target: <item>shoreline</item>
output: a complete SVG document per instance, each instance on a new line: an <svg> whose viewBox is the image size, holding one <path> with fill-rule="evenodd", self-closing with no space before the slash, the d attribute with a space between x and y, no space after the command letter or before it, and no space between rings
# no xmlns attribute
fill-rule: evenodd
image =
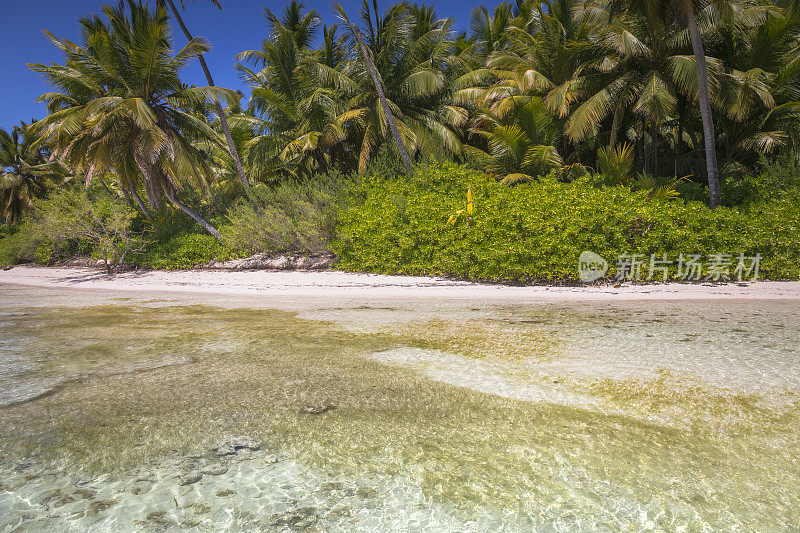
<svg viewBox="0 0 800 533"><path fill-rule="evenodd" d="M0 272L0 284L57 289L90 289L108 291L190 293L197 294L216 294L228 296L266 296L270 297L455 300L570 301L710 300L800 300L800 281L766 281L718 284L708 283L627 284L617 287L610 285L567 286L545 285L517 286L488 284L433 277L398 276L332 271L227 271L205 270L169 271L130 271L110 275L96 269L76 267L48 267L22 265Z"/></svg>

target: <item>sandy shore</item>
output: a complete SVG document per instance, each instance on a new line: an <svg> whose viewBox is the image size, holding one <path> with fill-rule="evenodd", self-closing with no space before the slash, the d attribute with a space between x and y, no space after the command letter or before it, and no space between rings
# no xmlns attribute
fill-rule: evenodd
<svg viewBox="0 0 800 533"><path fill-rule="evenodd" d="M35 287L183 293L285 297L339 298L468 299L547 300L616 300L743 299L759 300L780 299L800 299L800 282L782 282L670 284L568 287L546 286L528 286L524 287L482 284L431 277L413 277L335 272L261 271L138 271L109 275L96 269L18 266L0 273L0 283Z"/></svg>

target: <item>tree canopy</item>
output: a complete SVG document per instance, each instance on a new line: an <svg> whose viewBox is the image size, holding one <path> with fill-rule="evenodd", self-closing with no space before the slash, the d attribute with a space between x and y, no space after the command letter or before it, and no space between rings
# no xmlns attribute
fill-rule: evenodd
<svg viewBox="0 0 800 533"><path fill-rule="evenodd" d="M151 208L158 211L165 198L214 234L216 230L178 197L187 189L195 200L238 173L246 194L249 186L233 156L242 151L245 173L256 185L311 178L320 172L362 172L377 154L397 152L397 140L391 135L392 116L402 144L414 159L436 157L470 162L510 186L562 167L564 178L605 168L624 168L653 182L683 178L712 185L712 205L717 170L725 178L742 179L757 172L765 159L785 154L797 159L800 110L800 8L796 2L757 0L671 1L526 0L473 9L468 31L456 31L454 19L439 15L432 5L398 2L379 12L376 2L365 0L358 14L337 7L338 21L323 22L318 13L293 0L281 10L264 9L265 34L260 46L238 53L238 70L251 91L247 96L215 87L188 87L180 78L181 68L210 49L203 39L193 38L180 48L175 47L165 4L129 1L103 10L105 17L82 18L79 44L46 33L64 55L64 64L31 64L53 89L39 97L50 112L31 129L41 153L25 164L37 171L22 173L10 134L2 134L5 168L3 195L5 217L17 218L35 191L43 153L89 183L97 175L113 175L127 196L143 191ZM376 72L371 75L355 34L360 33ZM608 164L610 155L624 160Z"/></svg>

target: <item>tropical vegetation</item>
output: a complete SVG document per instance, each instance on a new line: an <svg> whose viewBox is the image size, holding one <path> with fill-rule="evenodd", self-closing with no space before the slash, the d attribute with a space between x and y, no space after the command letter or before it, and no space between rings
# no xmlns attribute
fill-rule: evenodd
<svg viewBox="0 0 800 533"><path fill-rule="evenodd" d="M375 0L365 0L357 14L335 5L337 20L323 22L318 12L292 0L281 10L264 8L265 33L261 43L244 43L236 64L249 95L217 87L203 56L211 44L191 34L173 0L125 1L79 21L79 43L45 33L65 58L60 64L30 64L50 88L40 96L48 115L0 134L0 215L4 222L0 254L7 262L65 256L63 244L58 254L11 253L36 223L55 191L89 187L88 200L115 198L141 248L124 255L128 261L159 267L188 267L210 260L263 252L336 252L339 268L505 280L574 280L575 254L585 248L607 253L757 252L765 256L765 276L796 279L800 246L792 234L800 217L796 170L800 156L800 6L795 0L525 0L474 9L466 30L428 5L398 2L381 11ZM205 86L189 86L181 77L182 68L199 60L206 78ZM475 198L469 224L450 223L468 191ZM179 44L170 26L172 14L185 37Z"/></svg>
<svg viewBox="0 0 800 533"><path fill-rule="evenodd" d="M492 176L451 163L420 165L412 177L375 167L350 190L349 201L340 211L339 231L333 245L339 259L338 266L344 270L414 275L439 275L500 282L575 282L578 278L577 262L584 249L595 252L607 260L614 277L619 271L619 259L636 254L641 262L641 281L650 276L649 259L666 257L670 264L668 278L684 279L678 269L678 258L699 255L706 264L717 254L728 255L727 276L734 279L740 253L748 259L760 254L760 277L771 279L800 279L800 196L797 189L767 203L760 198L762 186L744 191L730 182L722 184L724 193L741 197L741 206L712 209L698 201L667 201L653 196L648 189L606 183L601 175L587 175L566 183L556 171L528 184L512 187L497 186ZM779 165L768 171L781 184L788 169ZM474 201L474 214L468 216L464 206L469 194ZM689 197L696 192L679 183L680 193ZM654 280L664 279L657 271Z"/></svg>

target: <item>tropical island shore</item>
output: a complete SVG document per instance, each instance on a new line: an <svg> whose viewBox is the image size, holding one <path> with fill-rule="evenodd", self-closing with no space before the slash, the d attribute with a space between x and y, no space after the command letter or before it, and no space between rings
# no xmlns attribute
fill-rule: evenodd
<svg viewBox="0 0 800 533"><path fill-rule="evenodd" d="M473 300L500 299L533 301L630 300L743 299L747 300L800 299L800 282L767 281L743 283L687 283L568 286L539 285L533 286L517 286L485 284L434 277L395 276L331 271L312 272L294 271L239 271L235 272L202 270L174 271L141 270L109 275L101 270L86 268L37 267L24 265L0 272L0 285L6 284L48 288L109 290L120 291L174 292L229 295L335 298L342 297L371 299L382 298L415 299L456 299Z"/></svg>

